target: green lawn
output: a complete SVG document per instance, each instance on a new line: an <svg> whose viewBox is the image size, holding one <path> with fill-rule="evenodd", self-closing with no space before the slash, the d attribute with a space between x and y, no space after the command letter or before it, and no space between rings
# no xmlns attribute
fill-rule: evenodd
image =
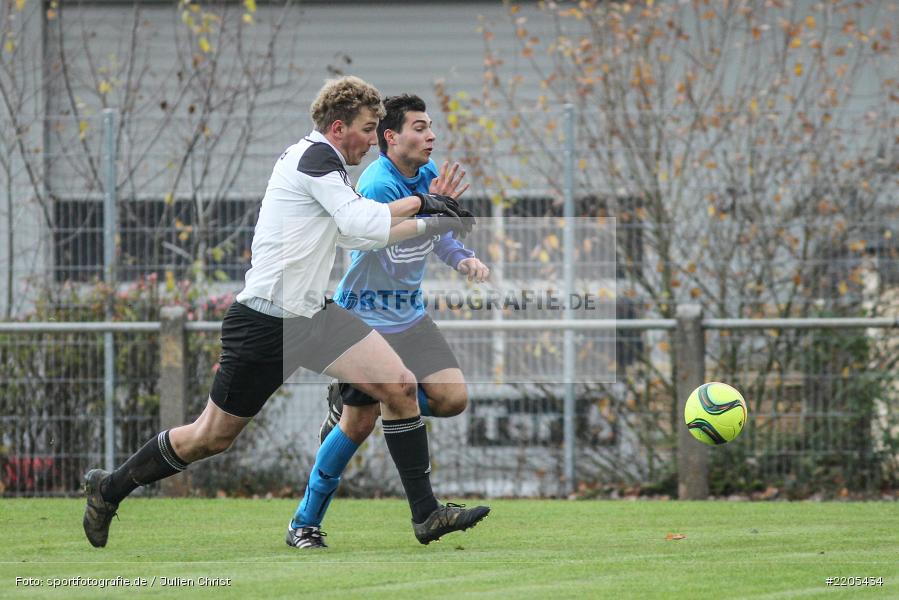
<svg viewBox="0 0 899 600"><path fill-rule="evenodd" d="M804 598L840 595L899 598L899 503L784 503L636 501L492 501L493 513L474 530L450 535L429 547L420 546L412 535L406 503L398 500L335 500L325 525L329 550L315 552L294 550L284 544L284 532L296 503L288 500L127 499L112 527L109 545L103 549L90 548L80 527L83 501L64 499L13 499L0 501L0 597L88 598L136 596L234 598L500 598ZM50 589L48 579L79 577L157 578L154 586L136 589L83 587ZM883 577L881 587L827 587L826 577ZM231 578L230 587L199 587L200 577ZM161 586L161 577L194 580L194 588ZM41 587L16 587L16 577L41 578ZM667 533L686 535L682 540L666 540Z"/></svg>

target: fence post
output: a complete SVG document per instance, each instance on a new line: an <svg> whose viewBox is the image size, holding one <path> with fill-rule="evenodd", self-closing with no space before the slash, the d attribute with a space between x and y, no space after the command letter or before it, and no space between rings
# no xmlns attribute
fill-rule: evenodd
<svg viewBox="0 0 899 600"><path fill-rule="evenodd" d="M682 416L686 401L692 391L704 382L705 341L702 323L702 307L695 304L678 305L676 314L677 324L675 335L676 364L675 369L677 375L676 388L678 411L677 415L678 471L678 498L685 500L707 499L708 495L708 448L694 439L684 424Z"/></svg>
<svg viewBox="0 0 899 600"><path fill-rule="evenodd" d="M111 293L105 308L105 321L113 321L113 304L116 285L116 262L117 256L116 247L117 217L116 122L117 111L108 108L103 111L104 185L104 218L103 222L104 238L104 282L110 287ZM106 332L103 337L104 342L104 463L106 470L111 471L115 468L115 425L114 421L115 403L115 353L113 332Z"/></svg>
<svg viewBox="0 0 899 600"><path fill-rule="evenodd" d="M187 352L185 327L186 317L186 310L179 306L166 306L161 308L161 323L159 343L160 362L159 379L159 392L160 396L159 415L160 430L164 430L184 424L187 395ZM183 496L188 494L190 486L188 472L182 472L161 482L162 494L169 496Z"/></svg>
<svg viewBox="0 0 899 600"><path fill-rule="evenodd" d="M565 145L563 153L564 159L564 196L563 213L564 219L563 242L563 258L564 318L572 319L571 297L574 291L574 224L575 212L574 179L575 143L574 108L573 104L565 104L564 109L564 121ZM577 488L576 471L576 437L575 418L576 408L575 385L575 356L574 331L567 329L563 334L564 405L563 418L564 462L565 490L567 495L574 494Z"/></svg>

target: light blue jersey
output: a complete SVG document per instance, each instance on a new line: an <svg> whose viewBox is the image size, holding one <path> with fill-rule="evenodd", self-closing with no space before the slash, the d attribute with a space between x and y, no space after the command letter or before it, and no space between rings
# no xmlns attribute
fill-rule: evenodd
<svg viewBox="0 0 899 600"><path fill-rule="evenodd" d="M441 235L415 237L381 249L369 251L352 251L350 267L338 285L334 298L337 303L351 311L381 333L398 333L411 327L426 314L420 286L424 277L428 255L433 252L454 270L461 261L474 256L474 252L464 247L451 233ZM428 193L430 182L439 175L433 160L420 168L416 177L406 178L385 154L381 154L378 159L367 167L357 183L357 191L364 197L386 203L418 193Z"/></svg>

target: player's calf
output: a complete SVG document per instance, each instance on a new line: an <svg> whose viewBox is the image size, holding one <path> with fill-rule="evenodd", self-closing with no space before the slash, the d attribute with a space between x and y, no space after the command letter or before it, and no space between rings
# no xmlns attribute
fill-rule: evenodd
<svg viewBox="0 0 899 600"><path fill-rule="evenodd" d="M359 445L371 434L375 427L380 416L380 407L377 403L372 405L358 406L345 405L340 422L340 428L345 434L349 438Z"/></svg>

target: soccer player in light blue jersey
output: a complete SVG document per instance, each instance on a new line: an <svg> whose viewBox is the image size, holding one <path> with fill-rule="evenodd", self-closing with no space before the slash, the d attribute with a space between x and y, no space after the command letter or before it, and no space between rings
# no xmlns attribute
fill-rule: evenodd
<svg viewBox="0 0 899 600"><path fill-rule="evenodd" d="M421 292L428 256L433 253L450 267L467 276L471 281L482 282L489 276L489 269L455 236L453 231L437 235L421 235L378 250L352 252L350 265L335 292L334 301L352 312L384 337L416 377L421 415L440 417L456 416L466 409L468 399L465 380L455 356L442 334L426 312ZM456 198L467 190L468 184L460 187L464 174L456 163L451 169L446 162L439 172L430 157L436 139L423 101L416 95L399 95L384 100L386 115L378 125L379 158L367 167L357 183L357 192L384 204L418 193L429 193ZM344 469L359 446L373 430L380 414L379 404L374 400L345 381L329 385L329 413L320 431L321 445L303 498L288 528L287 543L298 548L324 547L325 543L309 544L301 533L313 529L320 534L321 523ZM418 538L423 544L437 539L430 535Z"/></svg>

